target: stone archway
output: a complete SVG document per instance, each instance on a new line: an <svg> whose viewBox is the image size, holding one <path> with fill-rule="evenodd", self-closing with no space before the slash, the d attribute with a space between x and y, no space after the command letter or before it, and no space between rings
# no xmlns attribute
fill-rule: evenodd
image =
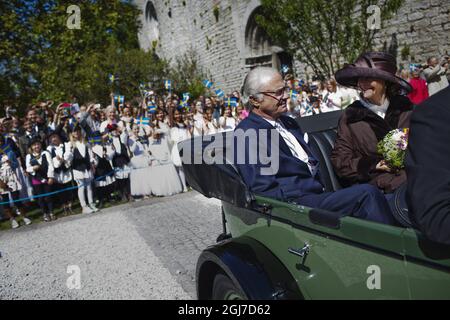
<svg viewBox="0 0 450 320"><path fill-rule="evenodd" d="M144 24L143 28L144 34L151 48L155 48L159 41L159 24L156 10L154 5L152 1L147 1L145 6L144 13Z"/></svg>
<svg viewBox="0 0 450 320"><path fill-rule="evenodd" d="M265 31L258 25L256 21L256 17L260 12L260 6L253 11L249 17L246 27L245 31L246 65L249 68L253 68L257 66L273 66L272 47L272 43L269 37Z"/></svg>
<svg viewBox="0 0 450 320"><path fill-rule="evenodd" d="M281 47L274 46L268 34L256 23L256 16L262 12L261 7L257 6L251 13L248 18L245 30L245 66L250 69L260 66L264 66L273 67L280 70L281 64L287 64L290 68L292 65L292 59L288 54L287 55Z"/></svg>

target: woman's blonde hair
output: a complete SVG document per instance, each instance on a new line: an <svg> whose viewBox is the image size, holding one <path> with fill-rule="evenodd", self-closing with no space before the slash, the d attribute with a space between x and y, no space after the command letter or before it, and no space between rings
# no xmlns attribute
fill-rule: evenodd
<svg viewBox="0 0 450 320"><path fill-rule="evenodd" d="M337 83L335 79L333 78L331 78L326 81L326 85L330 84L333 88L333 90L335 90L336 92L337 88Z"/></svg>
<svg viewBox="0 0 450 320"><path fill-rule="evenodd" d="M45 151L43 147L43 142L40 140L36 140L34 141L29 145L27 149L28 153L28 154L32 155L33 154L33 150L32 149L33 145L37 144L38 142L41 146L41 152Z"/></svg>
<svg viewBox="0 0 450 320"><path fill-rule="evenodd" d="M110 105L111 106L109 106L105 109L106 117L110 112L114 112L116 115L117 117L117 111L115 107Z"/></svg>

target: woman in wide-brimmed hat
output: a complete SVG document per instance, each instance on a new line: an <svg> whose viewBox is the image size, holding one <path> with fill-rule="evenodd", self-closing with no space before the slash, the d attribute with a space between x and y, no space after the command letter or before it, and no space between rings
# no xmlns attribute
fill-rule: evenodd
<svg viewBox="0 0 450 320"><path fill-rule="evenodd" d="M349 185L368 182L375 185L386 193L392 193L407 181L405 171L395 171L391 169L377 152L377 145L390 131L400 128L409 128L410 117L414 106L407 97L403 95L411 91L411 86L404 80L395 76L397 69L395 59L392 55L380 52L370 52L360 56L354 64L348 65L336 73L335 77L338 83L344 86L354 88L360 91L360 100L353 103L346 109L339 122L338 135L331 158L336 172L345 185Z"/></svg>

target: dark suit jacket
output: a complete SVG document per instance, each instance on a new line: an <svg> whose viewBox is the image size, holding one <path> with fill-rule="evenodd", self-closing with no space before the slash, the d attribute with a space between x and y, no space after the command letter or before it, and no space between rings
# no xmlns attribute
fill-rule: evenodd
<svg viewBox="0 0 450 320"><path fill-rule="evenodd" d="M25 135L20 136L18 142L20 151L21 151L22 158L25 159L25 158L28 153L28 146L32 139L28 137L28 136L24 134Z"/></svg>
<svg viewBox="0 0 450 320"><path fill-rule="evenodd" d="M235 142L234 146L235 150L235 163L244 181L251 191L257 194L283 201L296 201L304 195L311 194L320 194L324 192L324 188L320 181L318 172L313 178L307 164L293 156L288 146L272 125L258 115L251 113L248 118L241 122L235 130ZM316 161L309 147L303 138L303 134L294 119L284 116L280 118L284 125L297 139L309 156ZM264 165L264 159L258 154L266 152L269 157L277 154L272 150L271 143L271 135L272 129L275 133L274 148L279 151L278 154L279 167L270 175L265 175L261 174L261 169L270 167L270 165ZM256 130L257 143L251 143L250 140L245 140L245 146L240 147L237 141L238 132L242 131L247 133L251 132L252 129ZM245 164L239 163L238 155L242 155L245 151ZM250 155L258 155L256 163L252 164L250 161Z"/></svg>
<svg viewBox="0 0 450 320"><path fill-rule="evenodd" d="M433 96L417 107L411 119L409 149L406 161L406 170L408 178L407 200L413 224L428 238L433 241L450 245L450 87Z"/></svg>

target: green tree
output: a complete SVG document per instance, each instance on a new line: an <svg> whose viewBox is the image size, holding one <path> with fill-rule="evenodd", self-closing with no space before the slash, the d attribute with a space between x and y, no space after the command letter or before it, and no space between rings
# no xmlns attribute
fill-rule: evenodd
<svg viewBox="0 0 450 320"><path fill-rule="evenodd" d="M88 78L82 70L84 65L95 57L103 55L104 60L110 61L109 56L116 56L118 52L123 53L130 50L129 54L122 57L135 57L139 46L137 36L140 26L138 17L140 13L131 0L95 0L85 1L59 0L0 0L0 77L6 81L0 81L0 99L4 100L15 95L18 101L45 99L64 100L75 94L80 94L80 89L89 87L92 83L91 79L99 76L93 74ZM81 29L71 29L67 27L68 14L66 9L73 4L79 6L81 14ZM102 74L112 73L115 71L103 69ZM127 60L121 60L120 65L128 65ZM87 92L82 94L91 95Z"/></svg>
<svg viewBox="0 0 450 320"><path fill-rule="evenodd" d="M171 69L170 77L173 82L175 87L175 91L180 94L188 92L190 93L192 98L197 98L202 95L205 94L206 90L203 81L208 78L208 72L199 67L198 57L194 50L190 50L182 56L178 57Z"/></svg>
<svg viewBox="0 0 450 320"><path fill-rule="evenodd" d="M32 20L33 32L40 37L42 50L37 54L38 67L35 71L36 78L41 85L39 98L48 98L61 99L75 93L70 91L74 84L83 87L88 85L89 81L82 83L87 78L78 78L78 69L84 61L94 55L101 54L107 61L109 55L115 55L117 50L137 49L139 47L137 36L139 28L138 19L139 12L135 6L128 1L112 0L82 1L78 4L81 15L81 29L69 29L66 25L68 19L67 8L74 3L70 0L60 0L58 1L45 1L50 5L47 10L39 11Z"/></svg>
<svg viewBox="0 0 450 320"><path fill-rule="evenodd" d="M129 102L134 98L138 98L140 94L139 87L141 83L152 83L152 89L157 90L162 89L163 85L164 76L169 73L168 63L164 60L159 59L153 52L145 52L139 49L132 49L124 51L112 49L108 50L109 54L105 56L102 52L95 53L88 57L83 62L79 64L74 76L80 81L74 84L72 91L81 101L99 101L105 105L110 103L109 94L112 92L118 94L124 95ZM111 84L108 79L108 74L113 74L118 80Z"/></svg>
<svg viewBox="0 0 450 320"><path fill-rule="evenodd" d="M404 0L261 0L262 12L256 18L258 23L264 28L275 43L284 48L300 61L310 66L317 75L323 77L328 77L332 75L341 67L343 62L350 62L363 52L371 49L373 45L373 39L379 28L372 29L368 23L376 13L374 11L368 12L369 7L375 5L380 9L381 26L388 19L400 8Z"/></svg>
<svg viewBox="0 0 450 320"><path fill-rule="evenodd" d="M34 53L38 51L37 43L31 31L31 27L29 20L33 13L33 7L28 5L26 0L0 0L0 101L4 101L14 103L20 98L24 104L28 103L36 93L37 84L33 77L33 60Z"/></svg>

